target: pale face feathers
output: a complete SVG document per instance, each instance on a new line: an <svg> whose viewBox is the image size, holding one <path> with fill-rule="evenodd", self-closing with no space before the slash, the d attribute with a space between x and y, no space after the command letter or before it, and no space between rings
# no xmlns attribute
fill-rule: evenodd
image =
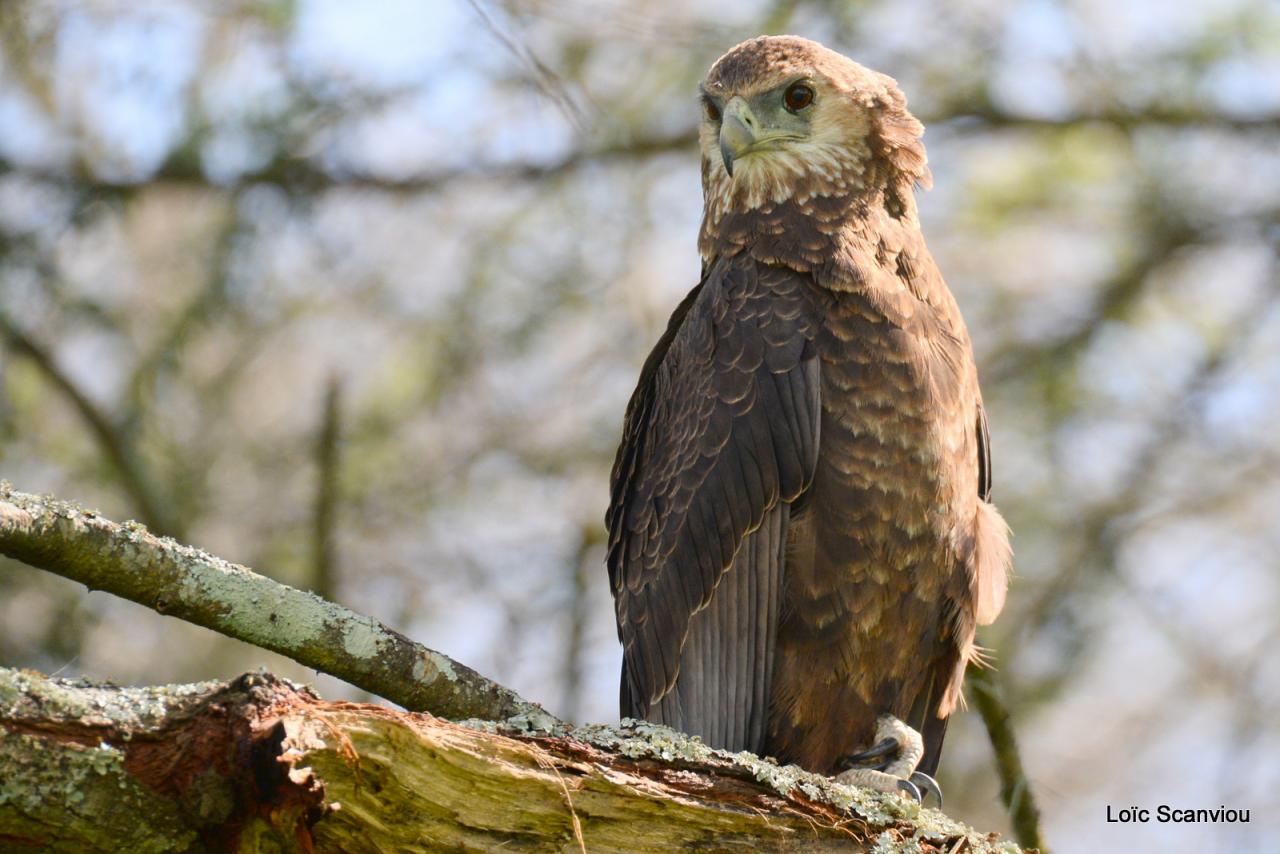
<svg viewBox="0 0 1280 854"><path fill-rule="evenodd" d="M709 213L717 220L730 210L748 210L794 198L802 204L811 196L846 194L860 186L864 165L871 153L866 141L869 125L865 112L847 108L845 100L829 81L816 75L804 75L800 78L815 91L813 102L794 116L782 105L787 84L760 92L733 93L724 100L719 121L707 115L699 132L703 155L709 169L706 199ZM725 163L725 138L741 126L739 114L754 120L755 141L732 158L732 176Z"/></svg>
<svg viewBox="0 0 1280 854"><path fill-rule="evenodd" d="M730 50L713 65L701 89L706 107L700 131L706 216L712 226L729 213L741 213L792 200L803 206L812 198L853 195L873 181L890 182L900 173L910 181L925 182L927 177L919 123L906 112L905 101L892 79L867 69L816 43L793 36L755 38ZM812 101L799 109L791 109L786 94L797 84L812 89ZM876 176L867 175L876 156L882 156L889 167Z"/></svg>

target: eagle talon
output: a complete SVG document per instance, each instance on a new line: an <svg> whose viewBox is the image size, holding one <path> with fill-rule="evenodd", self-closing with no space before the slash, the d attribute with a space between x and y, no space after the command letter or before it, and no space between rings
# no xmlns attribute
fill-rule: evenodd
<svg viewBox="0 0 1280 854"><path fill-rule="evenodd" d="M936 780L932 776L920 771L914 771L907 780L917 787L924 795L933 794L937 801L939 810L943 807L943 796L942 791ZM919 801L923 804L923 798Z"/></svg>
<svg viewBox="0 0 1280 854"><path fill-rule="evenodd" d="M872 747L861 752L844 757L841 761L841 766L845 768L857 767L867 760L887 757L898 752L900 748L900 743L898 739L893 737L887 737ZM881 771L891 763L889 759L873 767Z"/></svg>
<svg viewBox="0 0 1280 854"><path fill-rule="evenodd" d="M835 777L838 782L866 787L885 792L904 792L921 805L928 794L933 794L941 807L942 794L937 782L928 774L915 770L924 753L923 741L919 733L892 715L883 714L878 717L875 735L878 740L875 745L864 751L843 757L837 765L845 769ZM866 759L881 759L879 765L874 767L857 764Z"/></svg>
<svg viewBox="0 0 1280 854"><path fill-rule="evenodd" d="M904 792L918 804L923 804L923 797L921 792L915 783L908 779L899 779L897 783L897 788Z"/></svg>

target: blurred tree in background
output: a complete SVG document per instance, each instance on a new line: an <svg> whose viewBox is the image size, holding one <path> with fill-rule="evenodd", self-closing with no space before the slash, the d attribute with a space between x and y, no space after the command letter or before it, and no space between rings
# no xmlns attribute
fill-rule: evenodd
<svg viewBox="0 0 1280 854"><path fill-rule="evenodd" d="M920 197L925 233L972 329L992 425L997 500L1015 530L1016 578L1005 613L984 641L993 648L1056 851L1136 848L1261 850L1280 828L1280 524L1280 7L1266 0L784 2L521 0L338 2L0 0L0 473L17 487L78 500L340 600L466 662L573 720L615 720L618 650L603 566L602 517L623 410L644 356L699 271L694 242L700 209L695 85L716 55L761 31L806 34L897 78L925 125L936 190ZM0 559L0 663L140 683L228 676L263 663L286 676L314 678L291 662ZM972 713L953 723L942 774L954 813L982 827L1003 827L988 743ZM1105 804L1252 807L1250 826L1107 826ZM331 698L352 689L319 679Z"/></svg>

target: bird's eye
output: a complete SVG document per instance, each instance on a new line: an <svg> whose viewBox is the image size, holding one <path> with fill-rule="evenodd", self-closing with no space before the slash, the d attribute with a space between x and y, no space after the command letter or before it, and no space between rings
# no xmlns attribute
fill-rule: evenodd
<svg viewBox="0 0 1280 854"><path fill-rule="evenodd" d="M713 101L709 99L704 99L704 109L706 117L712 121L719 121L721 118L721 110Z"/></svg>
<svg viewBox="0 0 1280 854"><path fill-rule="evenodd" d="M784 103L787 109L792 112L797 112L807 107L814 101L814 90L809 86L802 83L796 83L787 88L784 94Z"/></svg>

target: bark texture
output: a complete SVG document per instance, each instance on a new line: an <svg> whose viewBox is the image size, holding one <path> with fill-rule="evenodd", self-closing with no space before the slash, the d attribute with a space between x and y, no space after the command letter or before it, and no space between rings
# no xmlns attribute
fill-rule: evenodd
<svg viewBox="0 0 1280 854"><path fill-rule="evenodd" d="M232 682L131 689L54 679L0 668L0 850L173 852L182 851L378 852L460 850L547 851L757 850L966 852L1017 851L1013 843L1001 842L899 798L843 787L792 767L782 768L749 755L717 753L664 727L647 724L532 730L527 723L453 722L373 705L325 702L304 688L266 674L250 674Z"/></svg>

